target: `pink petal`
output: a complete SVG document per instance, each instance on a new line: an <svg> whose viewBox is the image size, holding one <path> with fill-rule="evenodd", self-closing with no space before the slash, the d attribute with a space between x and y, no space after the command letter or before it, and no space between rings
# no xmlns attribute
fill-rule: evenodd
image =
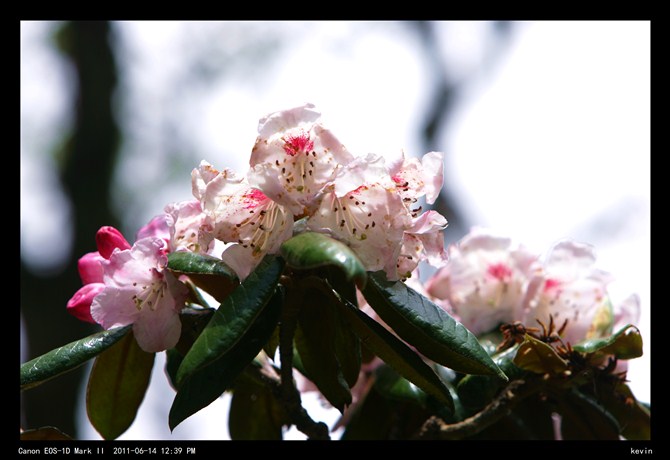
<svg viewBox="0 0 670 460"><path fill-rule="evenodd" d="M170 236L167 220L168 217L165 213L154 217L144 226L139 229L136 236L136 240L148 237L155 237L164 239L168 243Z"/></svg>
<svg viewBox="0 0 670 460"><path fill-rule="evenodd" d="M88 253L81 257L78 262L78 270L83 284L96 283L102 283L103 279L103 269L101 262L105 260L98 251Z"/></svg>
<svg viewBox="0 0 670 460"><path fill-rule="evenodd" d="M97 323L91 315L91 305L94 298L104 290L105 286L103 283L90 283L80 288L68 302L67 305L67 311L74 316L83 321L93 323Z"/></svg>
<svg viewBox="0 0 670 460"><path fill-rule="evenodd" d="M96 241L99 252L104 259L109 259L114 249L126 250L131 248L131 246L123 236L116 228L109 226L103 226L98 231L96 235Z"/></svg>

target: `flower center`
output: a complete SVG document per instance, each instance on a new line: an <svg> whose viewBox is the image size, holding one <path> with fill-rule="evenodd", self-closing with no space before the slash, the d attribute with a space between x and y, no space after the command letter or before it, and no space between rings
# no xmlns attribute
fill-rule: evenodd
<svg viewBox="0 0 670 460"><path fill-rule="evenodd" d="M146 304L152 311L155 311L159 302L164 295L164 292L167 285L163 281L163 275L154 268L151 269L153 277L158 279L149 285L141 286L139 292L133 295L132 299L138 311L141 311ZM137 286L138 283L134 282L132 286Z"/></svg>
<svg viewBox="0 0 670 460"><path fill-rule="evenodd" d="M312 150L314 146L314 142L310 140L310 134L304 131L305 130L301 130L296 134L288 134L283 138L284 144L283 148L288 155L294 156L301 152L307 152Z"/></svg>
<svg viewBox="0 0 670 460"><path fill-rule="evenodd" d="M512 271L506 264L502 263L495 263L497 264L490 265L487 270L487 273L502 282L508 280L512 275Z"/></svg>

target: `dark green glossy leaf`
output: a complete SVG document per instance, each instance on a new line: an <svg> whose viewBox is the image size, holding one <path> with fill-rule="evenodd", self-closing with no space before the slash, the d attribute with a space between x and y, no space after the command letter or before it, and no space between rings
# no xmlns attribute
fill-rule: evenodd
<svg viewBox="0 0 670 460"><path fill-rule="evenodd" d="M223 302L239 284L239 280L236 274L232 269L220 259L207 255L189 252L173 252L168 255L168 268L175 272L187 274L194 284L207 292L220 302Z"/></svg>
<svg viewBox="0 0 670 460"><path fill-rule="evenodd" d="M350 388L356 384L359 376L361 365L361 347L359 337L353 332L344 318L338 314L334 314L335 330L335 339L334 348L335 354L345 380Z"/></svg>
<svg viewBox="0 0 670 460"><path fill-rule="evenodd" d="M617 332L609 337L584 341L572 347L577 351L585 353L597 353L603 355L613 355L620 359L628 360L642 356L643 352L643 346L642 337L637 327L629 324L622 328Z"/></svg>
<svg viewBox="0 0 670 460"><path fill-rule="evenodd" d="M335 306L331 305L331 300L316 289L305 289L301 298L302 302L298 316L298 322L295 334L295 345L305 372L331 405L342 412L345 406L349 405L352 399L348 384L343 375L336 352L335 346L338 322L336 316Z"/></svg>
<svg viewBox="0 0 670 460"><path fill-rule="evenodd" d="M222 393L233 385L237 377L258 354L266 344L276 328L280 315L283 302L283 291L281 287L277 287L274 295L259 313L252 324L246 330L240 339L224 354L181 380L169 414L169 425L171 430L184 420L208 405L219 397Z"/></svg>
<svg viewBox="0 0 670 460"><path fill-rule="evenodd" d="M513 361L515 365L524 370L541 374L547 373L556 374L563 372L568 368L568 364L564 359L560 357L552 346L548 344L536 339L530 335L526 335L524 341L520 346Z"/></svg>
<svg viewBox="0 0 670 460"><path fill-rule="evenodd" d="M87 385L86 402L88 417L94 427L103 438L108 440L115 439L127 430L134 420L148 387L155 357L155 353L148 353L141 349L131 331L121 340L106 350L97 357L93 365Z"/></svg>
<svg viewBox="0 0 670 460"><path fill-rule="evenodd" d="M347 320L352 329L360 338L363 344L404 377L427 393L432 395L438 400L453 410L453 401L449 390L430 367L414 352L406 345L374 320L342 298L343 303L339 304L340 311Z"/></svg>
<svg viewBox="0 0 670 460"><path fill-rule="evenodd" d="M461 403L467 411L469 415L479 410L488 404L506 384L498 378L494 376L480 375L465 375L458 383L456 389L458 395ZM494 361L510 379L516 379L522 377L525 372L516 366L513 361L519 347L515 346L492 356Z"/></svg>
<svg viewBox="0 0 670 460"><path fill-rule="evenodd" d="M363 265L353 251L346 245L324 234L311 232L307 232L296 235L282 244L280 251L288 266L295 269L312 269L327 266L338 266L346 275L348 280L353 280L361 287L366 284L367 274Z"/></svg>
<svg viewBox="0 0 670 460"><path fill-rule="evenodd" d="M269 358L274 359L279 345L279 327L276 327L265 346L263 348L265 352Z"/></svg>
<svg viewBox="0 0 670 460"><path fill-rule="evenodd" d="M246 333L257 318L274 293L284 265L282 260L275 256L267 255L258 266L232 294L223 302L192 346L183 361L177 373L177 379L178 385L186 377L220 357L234 347Z"/></svg>
<svg viewBox="0 0 670 460"><path fill-rule="evenodd" d="M226 278L232 281L237 280L237 276L231 268L221 260L217 258L208 255L191 252L173 252L168 255L168 268L173 271L189 275L193 274L214 275Z"/></svg>
<svg viewBox="0 0 670 460"><path fill-rule="evenodd" d="M20 437L20 441L41 441L64 440L74 440L72 437L64 433L58 429L54 427L47 426L36 429L32 429L21 432ZM31 447L26 446L27 450Z"/></svg>
<svg viewBox="0 0 670 460"><path fill-rule="evenodd" d="M348 423L341 439L346 441L351 440L407 440L417 433L421 426L432 414L414 402L387 399L373 387L369 392L362 404L358 407Z"/></svg>
<svg viewBox="0 0 670 460"><path fill-rule="evenodd" d="M641 403L637 401L629 387L623 383L618 383L614 389L609 388L598 391L598 403L617 420L621 428L621 433L627 440L647 440L651 439L651 433L650 410Z"/></svg>
<svg viewBox="0 0 670 460"><path fill-rule="evenodd" d="M352 416L344 432L340 439L346 441L353 440L382 440L387 439L393 419L391 404L375 390L369 392L364 401Z"/></svg>
<svg viewBox="0 0 670 460"><path fill-rule="evenodd" d="M99 332L88 337L75 341L51 351L21 365L20 372L20 380L21 390L29 389L63 373L74 369L83 364L90 359L98 355L118 341L131 330L132 325Z"/></svg>
<svg viewBox="0 0 670 460"><path fill-rule="evenodd" d="M561 416L561 431L563 439L568 440L618 440L620 429L616 419L601 406L596 403L594 399L577 391L568 391L561 395L557 409Z"/></svg>
<svg viewBox="0 0 670 460"><path fill-rule="evenodd" d="M426 357L440 364L460 372L472 374L490 374L499 376L502 380L507 380L505 374L499 369L479 343L476 337L461 324L428 299L399 281L393 282L387 281L384 271L370 273L367 286L362 292L370 305L389 326L404 340L415 347Z"/></svg>
<svg viewBox="0 0 670 460"><path fill-rule="evenodd" d="M284 411L280 403L274 396L270 388L266 385L261 384L252 379L246 378L240 378L233 390L233 395L229 412L228 424L231 440L282 440L282 428L285 418Z"/></svg>
<svg viewBox="0 0 670 460"><path fill-rule="evenodd" d="M182 310L180 314L181 328L181 332L179 340L175 347L183 357L186 355L202 332L213 316L216 310L208 308L206 309L193 309L190 308Z"/></svg>
<svg viewBox="0 0 670 460"><path fill-rule="evenodd" d="M415 403L422 407L426 407L426 402L427 396L425 392L401 376L390 367L383 364L375 370L375 387L379 393L391 400Z"/></svg>
<svg viewBox="0 0 670 460"><path fill-rule="evenodd" d="M176 392L177 388L176 379L176 374L179 367L183 359L183 355L178 351L174 348L166 350L166 360L165 371L170 385Z"/></svg>

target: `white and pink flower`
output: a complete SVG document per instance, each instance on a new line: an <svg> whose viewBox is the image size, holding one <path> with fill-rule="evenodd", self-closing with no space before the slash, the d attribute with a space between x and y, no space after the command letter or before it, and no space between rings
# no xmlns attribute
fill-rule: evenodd
<svg viewBox="0 0 670 460"><path fill-rule="evenodd" d="M490 231L482 228L475 228L458 243L449 248L449 262L438 271L427 281L426 290L432 298L446 302L456 313L464 325L476 335L493 330L499 323L510 323L523 319L528 301L526 297L530 279L540 270L537 257L519 245L514 245L511 239L496 235Z"/></svg>
<svg viewBox="0 0 670 460"><path fill-rule="evenodd" d="M260 190L272 200L285 207L297 218L313 214L318 206L324 186L334 179L338 171L354 158L329 130L319 123L320 114L311 103L287 110L271 113L259 121L258 136L252 151L248 176L249 183Z"/></svg>
<svg viewBox="0 0 670 460"><path fill-rule="evenodd" d="M538 287L537 291L532 293L531 308L527 313L526 324L531 325L538 320L547 325L552 315L555 326L560 327L566 319L568 323L563 334L563 339L573 344L588 339L609 335L612 331L614 313L607 291L607 285L612 279L610 274L595 268L595 254L591 245L569 241L564 241L555 245L551 250L543 266L542 272L536 276L532 284Z"/></svg>
<svg viewBox="0 0 670 460"><path fill-rule="evenodd" d="M103 226L96 234L96 240L99 251L86 254L79 261L79 271L84 286L76 292L67 305L68 311L79 319L100 324L105 329L133 324L133 332L140 347L148 352L156 352L171 348L177 343L181 329L179 314L189 290L167 270L167 244L162 236L146 236L138 240L132 247L117 229ZM140 235L160 233L161 224L154 220L140 231Z"/></svg>
<svg viewBox="0 0 670 460"><path fill-rule="evenodd" d="M133 324L133 333L140 347L147 352L159 352L175 346L181 333L181 325L179 314L184 305L189 290L167 269L166 245L162 238L148 237L139 240L128 250L115 250L108 259L102 262L104 272L103 279L105 289L93 299L91 306L91 317L106 329Z"/></svg>
<svg viewBox="0 0 670 460"><path fill-rule="evenodd" d="M246 180L227 168L220 172L204 161L192 173L193 189L195 197L199 199L205 217L200 226L200 244L207 248L215 239L225 243L231 243L223 252L221 258L236 271L240 279L244 279L260 262L265 255L277 253L282 243L293 235L293 216L287 209L271 199L258 189L250 186Z"/></svg>

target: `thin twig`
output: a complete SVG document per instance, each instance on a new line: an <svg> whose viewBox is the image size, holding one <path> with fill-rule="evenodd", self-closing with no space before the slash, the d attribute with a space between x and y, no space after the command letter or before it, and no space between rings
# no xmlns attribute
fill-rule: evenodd
<svg viewBox="0 0 670 460"><path fill-rule="evenodd" d="M424 424L415 438L420 439L432 439L453 440L460 439L477 434L493 424L509 413L519 402L540 390L539 382L530 383L523 380L515 380L508 385L496 398L477 414L458 423L448 424L436 416L429 418Z"/></svg>

